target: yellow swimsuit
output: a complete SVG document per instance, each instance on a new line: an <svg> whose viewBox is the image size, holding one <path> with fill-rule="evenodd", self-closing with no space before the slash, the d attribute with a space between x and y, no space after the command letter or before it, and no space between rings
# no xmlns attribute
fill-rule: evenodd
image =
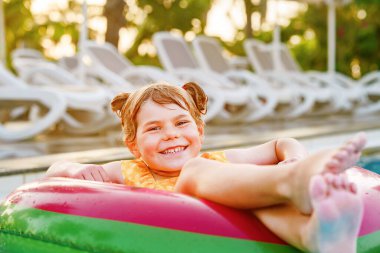
<svg viewBox="0 0 380 253"><path fill-rule="evenodd" d="M156 180L151 172L144 162L140 159L136 159L134 160L122 160L121 163L122 174L124 178L125 185L131 186L148 188L162 190L173 191L178 177L164 177L158 180ZM207 152L202 154L201 157L222 162L228 162L225 155L225 151L217 151L213 152Z"/></svg>

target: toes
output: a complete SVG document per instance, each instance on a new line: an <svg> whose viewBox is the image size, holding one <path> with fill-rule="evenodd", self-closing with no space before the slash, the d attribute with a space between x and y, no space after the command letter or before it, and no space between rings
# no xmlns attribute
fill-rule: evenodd
<svg viewBox="0 0 380 253"><path fill-rule="evenodd" d="M351 142L347 143L345 146L344 145L342 149L345 150L350 154L357 152L357 148L355 144Z"/></svg>
<svg viewBox="0 0 380 253"><path fill-rule="evenodd" d="M354 151L354 146L350 144L350 145L340 148L331 158L326 164L327 169L331 172L333 173L337 173L341 172L355 164L355 163L360 157L360 153L361 152L357 153L359 151L355 150Z"/></svg>
<svg viewBox="0 0 380 253"><path fill-rule="evenodd" d="M339 160L334 157L329 161L327 162L326 166L330 172L335 173L339 172L339 170L342 164Z"/></svg>
<svg viewBox="0 0 380 253"><path fill-rule="evenodd" d="M340 161L343 161L348 158L350 153L352 153L345 149L341 149L335 154L334 154L333 158L334 158Z"/></svg>
<svg viewBox="0 0 380 253"><path fill-rule="evenodd" d="M323 175L323 177L326 183L330 185L332 184L335 177L334 174L328 173L327 173Z"/></svg>
<svg viewBox="0 0 380 253"><path fill-rule="evenodd" d="M342 185L341 183L343 189L345 190L349 190L350 189L349 186L350 182L348 181L348 177L346 175L342 175L341 177L342 183Z"/></svg>
<svg viewBox="0 0 380 253"><path fill-rule="evenodd" d="M355 194L357 193L357 187L355 183L353 183L349 182L347 175L342 173L340 174L335 174L327 173L323 175L323 177L326 183L326 187L325 194L328 195L328 193L332 190L341 190L349 192ZM333 187L332 188L332 189L329 188Z"/></svg>
<svg viewBox="0 0 380 253"><path fill-rule="evenodd" d="M348 188L349 191L355 194L357 193L358 189L357 190L357 185L353 183L349 183Z"/></svg>
<svg viewBox="0 0 380 253"><path fill-rule="evenodd" d="M350 188L350 182L349 182L347 177L346 174L341 173L339 174L326 173L322 175L322 176L327 186L326 191L329 191L329 188L332 187L335 189L349 190Z"/></svg>
<svg viewBox="0 0 380 253"><path fill-rule="evenodd" d="M343 173L334 176L333 186L337 189L343 190L347 190L349 184L348 179L345 174L341 174Z"/></svg>
<svg viewBox="0 0 380 253"><path fill-rule="evenodd" d="M319 200L325 198L328 192L328 185L325 179L326 177L326 175L322 176L320 175L316 175L312 177L310 181L309 190L310 196L312 200Z"/></svg>
<svg viewBox="0 0 380 253"><path fill-rule="evenodd" d="M357 153L361 151L364 147L365 146L367 141L366 134L363 132L361 132L354 136L354 137L352 141L352 142L355 146L356 150Z"/></svg>
<svg viewBox="0 0 380 253"><path fill-rule="evenodd" d="M336 189L337 189L341 188L342 184L342 181L340 176L338 175L334 177L332 181L332 186Z"/></svg>

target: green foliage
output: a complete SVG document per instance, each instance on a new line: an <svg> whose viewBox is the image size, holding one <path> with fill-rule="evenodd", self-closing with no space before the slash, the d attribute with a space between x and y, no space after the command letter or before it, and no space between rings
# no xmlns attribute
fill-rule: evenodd
<svg viewBox="0 0 380 253"><path fill-rule="evenodd" d="M380 69L380 20L378 16L380 12L380 0L359 0L346 6L341 7L337 7L336 18L336 25L337 29L336 34L336 70L350 76L352 75L351 64L356 63L360 65L361 75ZM293 54L304 70L312 70L327 71L327 8L325 4L315 5L310 4L306 12L300 14L296 17L292 19L290 25L286 27L282 27L281 34L282 41L286 43L291 49ZM242 41L237 40L232 43L224 43L223 45L232 53L238 55L244 55L244 51L242 48ZM272 31L267 32L261 31L255 31L253 37L264 42L271 43L273 34ZM292 36L297 36L299 39L299 43L295 44L290 43ZM365 18L359 19L359 13L365 13ZM310 38L310 32L314 34L314 37Z"/></svg>
<svg viewBox="0 0 380 253"><path fill-rule="evenodd" d="M142 43L149 44L154 33L160 31L169 31L174 29L185 34L190 31L196 34L203 34L207 15L214 0L126 0L127 6L126 20L127 27L137 29L137 35L132 46L126 54L135 64L150 64L159 65L157 58L153 58L149 54L141 55L137 52ZM380 0L356 0L343 7L337 7L337 70L348 75L352 74L352 64L360 64L361 75L380 68L380 20L378 16L380 12ZM50 39L53 43L57 43L63 35L68 34L72 39L72 43L77 44L79 40L79 32L80 24L67 18L69 14L82 12L80 2L69 0L69 9L61 10L56 10L63 19L59 21L52 21L48 14L44 17L33 17L30 11L31 0L9 0L4 2L7 48L9 62L9 53L17 47L27 47L42 49L41 42L45 39ZM289 26L282 28L281 40L288 44L300 64L305 70L312 69L325 71L327 67L327 9L325 4L310 5L305 13L302 13L292 20ZM243 42L244 38L248 36L247 31L243 29L237 33L246 35L232 42L221 42L232 53L238 55L244 55ZM267 42L272 42L272 31L255 31L252 37ZM290 43L295 36L299 37L298 43ZM94 38L95 31L89 31L89 37ZM254 11L262 10L260 6L255 6ZM310 32L315 35L310 37Z"/></svg>
<svg viewBox="0 0 380 253"><path fill-rule="evenodd" d="M138 0L137 5L143 12L146 16L142 23L138 23L136 18L132 16L128 23L131 26L138 27L138 33L133 45L127 53L127 56L133 61L139 59L139 63L141 61L141 57L138 53L138 47L143 42L150 42L153 34L159 31L169 31L173 29L176 29L184 33L191 31L198 33L202 32L206 24L206 19L207 13L211 6L212 0ZM149 56L145 56L146 60L152 65L152 61ZM153 62L158 62L157 60L153 60Z"/></svg>
<svg viewBox="0 0 380 253"><path fill-rule="evenodd" d="M175 28L185 32L193 29L192 19L200 19L202 29L205 25L205 18L208 10L209 10L211 1L209 0L202 1L196 0L139 0L137 2L138 6L146 12L147 16L143 23L147 23L146 24L148 32L154 32L162 30L169 30Z"/></svg>
<svg viewBox="0 0 380 253"><path fill-rule="evenodd" d="M7 57L8 66L10 63L10 57L9 52L13 51L16 48L22 46L35 48L40 49L40 41L41 35L33 19L32 15L30 11L30 0L13 0L11 1L3 2L5 27L5 35L7 43L6 47L8 52Z"/></svg>
<svg viewBox="0 0 380 253"><path fill-rule="evenodd" d="M379 48L380 28L380 21L378 14L380 10L380 5L374 1L358 1L343 7L337 7L336 16L336 70L348 75L352 76L351 65L355 62L360 65L362 75L374 70L378 70L380 66L380 52ZM294 19L288 27L283 30L283 37L284 41L288 41L291 36L296 34L303 38L302 42L293 47L293 53L301 64L304 69L326 70L327 60L327 9L325 5L309 5L308 9L304 14ZM310 28L315 34L315 38L311 40L305 39L305 31ZM366 16L363 18L364 12ZM361 19L358 17L362 15Z"/></svg>
<svg viewBox="0 0 380 253"><path fill-rule="evenodd" d="M10 52L19 47L26 47L42 50L42 40L45 38L50 40L55 43L59 42L63 35L68 34L72 37L72 41L76 44L78 42L79 34L79 23L67 22L51 21L48 16L34 17L31 12L31 0L12 0L10 1L4 2L4 10L6 31L7 49L7 61L10 66ZM69 0L69 9L65 10L58 10L59 14L64 17L70 11L74 10L80 13L81 5L72 0Z"/></svg>

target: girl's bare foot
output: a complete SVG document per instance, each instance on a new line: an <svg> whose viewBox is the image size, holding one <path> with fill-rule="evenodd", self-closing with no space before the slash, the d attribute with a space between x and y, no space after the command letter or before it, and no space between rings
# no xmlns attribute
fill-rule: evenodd
<svg viewBox="0 0 380 253"><path fill-rule="evenodd" d="M361 132L357 134L338 149L338 150L328 162L325 167L327 172L338 173L342 172L343 168L349 168L359 160L361 152L364 147L366 143L366 137L365 133Z"/></svg>
<svg viewBox="0 0 380 253"><path fill-rule="evenodd" d="M311 252L326 253L334 253L339 252L352 253L356 253L356 242L361 222L362 216L363 206L355 185L349 182L344 174L326 174L322 175L317 175L312 178L310 184L310 196L314 211L311 217L310 223L306 227L304 233L304 244Z"/></svg>
<svg viewBox="0 0 380 253"><path fill-rule="evenodd" d="M364 133L358 133L339 148L337 149L318 152L296 163L292 174L290 194L290 199L301 212L305 214L310 214L312 211L312 207L308 190L310 180L314 175L328 173L338 174L353 166L357 162L366 143L366 137Z"/></svg>

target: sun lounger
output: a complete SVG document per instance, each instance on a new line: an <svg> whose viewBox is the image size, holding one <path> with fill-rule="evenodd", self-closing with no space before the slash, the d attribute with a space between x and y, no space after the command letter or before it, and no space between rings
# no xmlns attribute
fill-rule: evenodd
<svg viewBox="0 0 380 253"><path fill-rule="evenodd" d="M201 84L206 90L210 90L208 96L212 98L215 91L221 93L216 98L214 95L214 101L222 99L225 106L218 113L216 117L220 116L223 120L228 122L239 121L244 122L258 120L270 114L272 110L272 100L267 100L268 104L263 103L256 91L250 87L242 85L238 85L219 73L206 71L202 70L200 66L194 57L190 49L183 38L171 34L167 32L160 32L153 35L153 40L158 52L160 60L165 69L180 79L195 81ZM244 108L237 113L225 109L230 106Z"/></svg>
<svg viewBox="0 0 380 253"><path fill-rule="evenodd" d="M67 111L64 116L63 127L64 131L75 134L95 133L110 126L114 126L118 124L117 118L111 113L109 103L113 95L109 90L102 88L93 86L89 86L81 82L71 73L58 66L57 64L48 61L42 57L38 57L38 53L30 53L36 50L28 49L29 50L21 49L21 53L17 53L19 49L12 54L13 58L13 64L20 77L29 85L42 87L46 90L54 91L60 93L66 98L67 104ZM31 54L35 57L30 57Z"/></svg>
<svg viewBox="0 0 380 253"><path fill-rule="evenodd" d="M282 111L275 110L274 116L279 118L279 116L288 118L293 117L297 117L311 111L315 100L315 95L300 87L296 87L293 83L286 84L284 79L278 80L279 85L275 86L267 80L252 72L247 70L236 70L231 66L223 55L223 49L218 41L213 38L205 36L198 36L192 42L195 54L202 68L210 72L215 72L223 75L238 85L247 85L256 91L262 98L260 99L269 100L272 107L272 111L277 108L282 108Z"/></svg>
<svg viewBox="0 0 380 253"><path fill-rule="evenodd" d="M56 92L35 88L29 87L4 68L4 66L0 64L0 101L1 107L0 114L2 119L0 121L0 140L5 141L19 141L31 138L43 132L52 127L63 118L66 110L66 100L63 96Z"/></svg>
<svg viewBox="0 0 380 253"><path fill-rule="evenodd" d="M100 78L113 82L112 76L114 79L121 78L121 82L128 81L134 88L154 82L164 81L175 84L179 81L178 79L156 67L144 65L145 66L135 66L125 57L119 53L117 49L111 43L106 43L100 44L93 41L86 41L85 46L85 53L89 58L90 63L87 69L92 75L99 75Z"/></svg>
<svg viewBox="0 0 380 253"><path fill-rule="evenodd" d="M302 85L309 87L317 96L321 102L325 101L325 108L324 112L329 113L340 111L352 111L355 104L366 98L365 97L362 90L355 87L355 83L353 81L341 74L336 74L335 78L331 78L327 73L312 71L314 72L303 72L298 64L291 55L289 49L284 45L279 46L279 59L277 63L273 62L274 48L272 44L266 44L254 39L247 39L244 43L244 47L250 62L255 71L268 78L276 78L276 73L281 73L281 78L285 77Z"/></svg>

